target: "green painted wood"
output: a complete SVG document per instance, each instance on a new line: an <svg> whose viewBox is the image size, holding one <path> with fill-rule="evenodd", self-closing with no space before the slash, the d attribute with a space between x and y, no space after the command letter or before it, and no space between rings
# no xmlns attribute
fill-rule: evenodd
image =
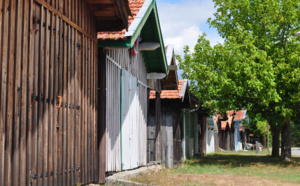
<svg viewBox="0 0 300 186"><path fill-rule="evenodd" d="M151 4L148 8L144 16L138 26L133 35L125 40L109 40L99 41L98 44L99 47L116 48L132 48L134 45L134 43L139 36L141 36L142 40L141 42L160 42L160 47L153 51L144 51L142 52L148 73L153 72L164 73L168 73L167 65L167 61L165 51L163 39L158 15L156 2L157 1L153 0Z"/></svg>

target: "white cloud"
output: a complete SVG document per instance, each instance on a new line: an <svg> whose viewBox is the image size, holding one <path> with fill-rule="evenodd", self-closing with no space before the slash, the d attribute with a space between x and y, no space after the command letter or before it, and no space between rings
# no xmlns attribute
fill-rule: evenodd
<svg viewBox="0 0 300 186"><path fill-rule="evenodd" d="M164 39L165 44L167 45L172 44L170 45L174 45L174 50L175 48L176 53L181 55L183 54L182 51L184 46L187 45L191 47L191 46L195 46L196 43L199 35L202 34L202 33L199 28L194 26L190 26L190 27L185 28L182 30L178 30L177 35L171 36L166 36ZM193 47L189 49L193 50Z"/></svg>
<svg viewBox="0 0 300 186"><path fill-rule="evenodd" d="M192 50L197 42L198 36L206 31L207 37L211 42L212 46L219 42L223 42L222 38L218 36L217 32L212 30L206 22L209 17L213 17L213 15L216 11L213 4L212 0L201 0L203 1L196 0L192 0L168 3L161 3L158 1L158 8L161 26L162 31L165 45L171 44L174 45L176 54L183 55L183 46L188 45Z"/></svg>

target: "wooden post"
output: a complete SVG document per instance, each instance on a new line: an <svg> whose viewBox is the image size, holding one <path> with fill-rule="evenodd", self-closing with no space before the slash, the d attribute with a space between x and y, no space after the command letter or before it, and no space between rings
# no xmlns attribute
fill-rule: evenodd
<svg viewBox="0 0 300 186"><path fill-rule="evenodd" d="M100 101L98 106L100 111L99 114L99 119L100 117L99 124L99 140L98 144L99 154L99 182L101 183L105 183L105 176L106 158L105 154L106 150L106 58L105 53L103 49L99 49L99 57L100 55L99 62L99 75L98 73L99 79L99 85L98 85L100 89L99 93L99 97Z"/></svg>
<svg viewBox="0 0 300 186"><path fill-rule="evenodd" d="M155 116L156 114L156 141L155 150L156 156L155 161L161 161L162 159L162 155L161 150L162 152L162 148L161 139L162 141L161 132L161 104L160 93L158 92L156 92L155 111L156 111Z"/></svg>
<svg viewBox="0 0 300 186"><path fill-rule="evenodd" d="M203 153L206 153L206 142L207 144L206 135L207 135L206 130L206 118L204 115L202 119L203 119L202 130L203 128L202 133L202 141L203 145L202 143L203 147Z"/></svg>
<svg viewBox="0 0 300 186"><path fill-rule="evenodd" d="M267 123L267 152L269 152L269 123Z"/></svg>
<svg viewBox="0 0 300 186"><path fill-rule="evenodd" d="M259 146L258 141L255 141L256 153L257 155L259 151Z"/></svg>

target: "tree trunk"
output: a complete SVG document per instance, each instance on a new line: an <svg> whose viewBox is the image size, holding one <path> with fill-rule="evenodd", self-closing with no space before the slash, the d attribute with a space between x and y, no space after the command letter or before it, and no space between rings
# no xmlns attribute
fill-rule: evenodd
<svg viewBox="0 0 300 186"><path fill-rule="evenodd" d="M281 156L283 160L288 161L291 159L291 127L289 119L283 126L282 129L281 134L282 138L281 149Z"/></svg>
<svg viewBox="0 0 300 186"><path fill-rule="evenodd" d="M279 157L279 146L280 142L279 138L280 134L280 130L276 127L277 126L271 125L272 137L272 157Z"/></svg>

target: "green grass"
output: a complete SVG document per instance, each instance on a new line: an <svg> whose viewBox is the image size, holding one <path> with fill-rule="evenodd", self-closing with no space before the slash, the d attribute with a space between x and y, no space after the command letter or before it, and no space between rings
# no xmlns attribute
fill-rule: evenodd
<svg viewBox="0 0 300 186"><path fill-rule="evenodd" d="M202 174L206 173L215 174L230 174L248 176L254 176L288 182L293 183L300 183L300 157L294 158L289 162L284 162L279 158L274 158L269 155L269 152L261 152L257 156L254 151L250 151L244 152L230 152L225 154L221 153L207 155L203 157L194 158L186 160L180 168L169 171L170 174Z"/></svg>
<svg viewBox="0 0 300 186"><path fill-rule="evenodd" d="M179 168L170 170L169 168L155 173L148 173L142 174L130 179L132 181L148 184L157 185L246 185L250 183L253 185L283 185L291 183L300 184L300 157L295 157L289 162L285 162L278 158L274 158L270 156L270 152L263 151L256 155L254 151L242 151L238 152L234 152L210 154L203 157L196 157L186 160Z"/></svg>

